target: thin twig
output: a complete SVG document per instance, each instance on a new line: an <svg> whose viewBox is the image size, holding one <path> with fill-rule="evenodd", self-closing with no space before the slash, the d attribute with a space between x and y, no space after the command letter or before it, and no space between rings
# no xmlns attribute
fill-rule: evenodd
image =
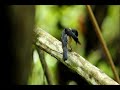
<svg viewBox="0 0 120 90"><path fill-rule="evenodd" d="M34 30L34 39L36 39L32 41L34 41L33 43L39 47L37 48L39 48L43 50L61 62L69 68L77 73L81 76L86 79L86 81L94 85L120 85L117 82L112 79L99 69L90 63L81 56L78 54L74 52L69 52L68 50L68 59L65 61L63 61L63 56L62 43L52 36L40 28L38 28Z"/></svg>
<svg viewBox="0 0 120 90"><path fill-rule="evenodd" d="M115 66L113 62L112 58L109 51L105 42L100 31L101 31L96 20L91 8L90 5L86 5L86 6L88 10L88 12L90 16L92 22L95 28L96 29L94 29L99 39L103 49L109 62L113 72L115 78L118 83L120 83L119 76L115 68Z"/></svg>
<svg viewBox="0 0 120 90"><path fill-rule="evenodd" d="M36 45L36 48L38 52L39 56L43 69L45 75L48 82L48 85L54 85L52 78L51 72L50 71L45 60L44 55L44 51L39 49Z"/></svg>

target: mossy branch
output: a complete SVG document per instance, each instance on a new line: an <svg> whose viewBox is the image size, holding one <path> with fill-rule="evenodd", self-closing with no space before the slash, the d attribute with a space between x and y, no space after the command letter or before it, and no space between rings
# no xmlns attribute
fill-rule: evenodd
<svg viewBox="0 0 120 90"><path fill-rule="evenodd" d="M46 52L61 62L65 65L72 70L76 72L81 76L86 79L86 81L94 85L119 85L119 84L104 73L99 69L90 63L81 56L78 54L74 52L68 52L68 61L67 59L64 63L63 58L63 56L62 43L58 40L40 28L38 28L34 30L34 36L33 43L38 46L38 47Z"/></svg>

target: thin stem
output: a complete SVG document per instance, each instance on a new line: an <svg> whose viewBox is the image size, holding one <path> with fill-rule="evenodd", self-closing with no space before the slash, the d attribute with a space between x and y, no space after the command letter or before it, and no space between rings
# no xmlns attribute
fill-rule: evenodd
<svg viewBox="0 0 120 90"><path fill-rule="evenodd" d="M36 48L38 52L41 62L43 69L45 75L49 85L53 85L53 82L52 77L46 62L44 56L44 51L39 49L36 45Z"/></svg>
<svg viewBox="0 0 120 90"><path fill-rule="evenodd" d="M92 22L95 28L96 29L94 29L99 39L103 49L109 62L113 72L115 78L118 83L120 83L119 76L115 68L115 66L113 62L112 58L109 51L105 42L100 31L101 31L96 20L91 8L90 5L86 5L86 6L88 10L88 12L90 16Z"/></svg>

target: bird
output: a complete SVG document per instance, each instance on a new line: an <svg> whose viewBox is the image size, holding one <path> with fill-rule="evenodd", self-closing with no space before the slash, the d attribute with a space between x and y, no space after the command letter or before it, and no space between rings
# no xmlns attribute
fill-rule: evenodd
<svg viewBox="0 0 120 90"><path fill-rule="evenodd" d="M62 32L61 40L62 42L63 55L63 59L64 61L68 59L67 52L69 51L67 50L72 51L71 45L72 39L73 37L73 39L76 43L77 45L77 43L80 44L81 44L79 40L78 39L78 31L75 29L68 28L64 28Z"/></svg>

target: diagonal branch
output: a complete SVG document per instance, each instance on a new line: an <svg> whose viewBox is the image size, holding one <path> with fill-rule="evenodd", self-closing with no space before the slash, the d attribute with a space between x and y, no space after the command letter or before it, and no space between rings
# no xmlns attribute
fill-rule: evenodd
<svg viewBox="0 0 120 90"><path fill-rule="evenodd" d="M103 49L105 53L111 67L114 75L117 82L120 83L119 76L115 68L115 66L113 62L112 58L109 51L105 42L100 31L101 31L98 25L94 15L90 6L91 5L86 5L87 8L90 16L91 20L92 21L95 28L96 29L94 29L99 39Z"/></svg>
<svg viewBox="0 0 120 90"><path fill-rule="evenodd" d="M68 52L68 61L67 59L64 63L62 56L63 57L62 53L63 55L62 45L60 41L59 41L55 38L40 28L38 28L34 30L34 36L33 43L37 45L38 47L46 52L64 64L72 70L76 72L81 76L86 79L86 81L94 85L119 85L118 83L109 77L99 69L90 63L81 56L78 54L74 52Z"/></svg>

